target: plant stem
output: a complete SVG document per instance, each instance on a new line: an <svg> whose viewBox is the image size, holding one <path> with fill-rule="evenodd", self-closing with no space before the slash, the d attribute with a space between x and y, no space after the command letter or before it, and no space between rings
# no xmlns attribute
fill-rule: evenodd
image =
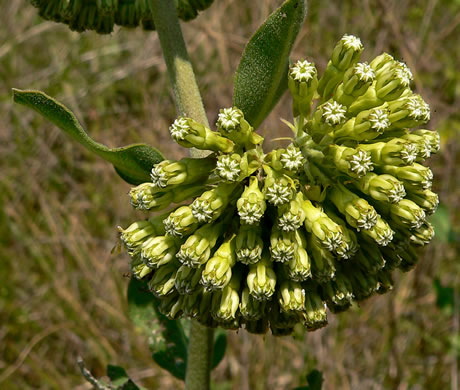
<svg viewBox="0 0 460 390"><path fill-rule="evenodd" d="M196 81L192 65L189 58L176 10L174 1L168 0L150 0L152 5L152 9L155 25L160 41L170 80L172 84L174 93L177 110L179 115L187 116L209 127L208 121L199 90ZM193 150L191 153L192 157L203 157L209 153L203 151Z"/></svg>
<svg viewBox="0 0 460 390"><path fill-rule="evenodd" d="M160 41L169 77L173 87L178 114L190 117L208 127L209 125L195 77L185 44L175 6L175 2L170 0L150 0L155 24ZM203 326L196 321L192 320L189 339L185 385L186 390L208 390L210 385L210 373L214 333L213 329ZM207 152L193 149L190 153L195 158L206 156Z"/></svg>

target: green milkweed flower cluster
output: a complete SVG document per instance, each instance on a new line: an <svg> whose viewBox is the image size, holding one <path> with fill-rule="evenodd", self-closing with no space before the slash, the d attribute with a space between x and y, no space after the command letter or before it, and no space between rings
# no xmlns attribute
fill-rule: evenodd
<svg viewBox="0 0 460 390"><path fill-rule="evenodd" d="M150 1L146 0L30 0L31 4L39 9L39 13L44 19L67 24L71 30L82 32L86 30L94 30L100 34L108 34L112 32L115 25L132 28L136 27L140 25L146 30L155 30ZM175 4L178 15L178 17L185 21L193 19L197 16L199 11L203 11L211 5L214 0L173 0Z"/></svg>
<svg viewBox="0 0 460 390"><path fill-rule="evenodd" d="M426 245L434 235L433 229L426 219L437 208L438 196L431 191L432 171L421 164L433 153L439 151L439 135L431 130L408 130L426 124L431 116L428 105L410 89L412 74L406 65L385 53L366 63L359 62L363 46L358 38L346 34L335 47L323 76L319 78L314 64L304 60L291 65L288 76L288 85L293 98L294 123L289 125L295 134L289 146L264 153L261 138L237 107L221 109L214 131L188 117L180 117L169 127L172 138L183 147L210 151L209 156L199 159L185 158L179 161L164 160L151 169L151 182L141 184L130 191L131 205L140 210L159 211L178 204L168 211L120 230L121 238L131 257L131 269L134 277L146 279L150 290L160 299L160 310L170 318L191 317L208 326L222 326L233 330L243 326L251 332L264 333L270 328L274 335L289 335L298 322L311 331L327 325L327 307L333 314L348 309L352 303L390 290L393 284L391 274L394 269L409 270L417 261L416 247Z"/></svg>

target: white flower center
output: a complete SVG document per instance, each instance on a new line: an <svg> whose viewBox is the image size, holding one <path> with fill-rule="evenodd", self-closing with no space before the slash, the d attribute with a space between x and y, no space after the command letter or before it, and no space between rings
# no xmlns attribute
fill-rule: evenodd
<svg viewBox="0 0 460 390"><path fill-rule="evenodd" d="M266 194L267 200L271 203L276 206L289 202L291 193L289 187L283 185L279 183L274 183L273 185L267 188Z"/></svg>
<svg viewBox="0 0 460 390"><path fill-rule="evenodd" d="M164 188L166 187L168 183L168 179L166 175L166 173L163 168L160 164L158 164L153 166L150 176L155 187Z"/></svg>
<svg viewBox="0 0 460 390"><path fill-rule="evenodd" d="M345 114L346 110L343 105L342 105L334 101L332 102L328 102L323 105L323 112L322 117L328 125L333 126L340 124L346 120Z"/></svg>
<svg viewBox="0 0 460 390"><path fill-rule="evenodd" d="M179 118L174 121L174 122L169 128L171 136L174 140L184 140L186 135L187 135L190 130L190 128L185 118Z"/></svg>
<svg viewBox="0 0 460 390"><path fill-rule="evenodd" d="M307 82L311 80L315 76L317 72L315 66L311 63L306 60L302 61L298 61L295 65L291 67L290 72L291 77L295 80L301 82Z"/></svg>
<svg viewBox="0 0 460 390"><path fill-rule="evenodd" d="M301 151L296 147L292 145L290 145L282 155L281 153L280 159L281 163L282 163L284 168L290 170L297 170L302 166L304 162L304 158L302 155Z"/></svg>
<svg viewBox="0 0 460 390"><path fill-rule="evenodd" d="M407 164L409 165L413 163L416 160L417 156L417 149L415 144L407 143L400 152L400 156L403 161Z"/></svg>
<svg viewBox="0 0 460 390"><path fill-rule="evenodd" d="M176 220L170 215L163 222L165 229L166 233L171 236L175 236L180 237L183 235L183 229L178 225Z"/></svg>
<svg viewBox="0 0 460 390"><path fill-rule="evenodd" d="M209 202L206 200L204 200L197 199L191 204L191 208L193 216L200 222L206 222L206 223L211 221L213 216L213 211L210 206Z"/></svg>
<svg viewBox="0 0 460 390"><path fill-rule="evenodd" d="M278 223L278 227L282 230L287 232L290 231L294 231L300 228L302 224L302 220L299 215L294 214L290 212L286 212L279 218Z"/></svg>
<svg viewBox="0 0 460 390"><path fill-rule="evenodd" d="M295 246L293 245L288 245L281 243L283 242L278 242L276 246L270 248L271 252L272 259L275 261L282 263L291 261L294 257L295 250Z"/></svg>
<svg viewBox="0 0 460 390"><path fill-rule="evenodd" d="M359 248L353 241L349 241L351 242L343 242L336 250L337 255L340 257L344 259L349 259L353 257L357 252Z"/></svg>
<svg viewBox="0 0 460 390"><path fill-rule="evenodd" d="M343 36L341 40L345 47L345 48L349 49L353 49L355 51L359 51L363 50L363 46L361 41L358 37L351 35L347 35L347 34Z"/></svg>
<svg viewBox="0 0 460 390"><path fill-rule="evenodd" d="M358 150L358 153L351 156L350 164L351 168L350 167L351 171L361 177L368 173L368 172L373 170L373 164L371 160L371 155L366 152L362 150Z"/></svg>
<svg viewBox="0 0 460 390"><path fill-rule="evenodd" d="M371 128L378 132L378 133L382 133L387 129L390 127L391 123L388 117L388 114L386 110L380 109L375 109L369 116L369 120L371 124Z"/></svg>
<svg viewBox="0 0 460 390"><path fill-rule="evenodd" d="M367 63L359 63L355 65L354 70L355 74L358 76L361 81L366 82L372 82L375 78L375 73L371 66Z"/></svg>
<svg viewBox="0 0 460 390"><path fill-rule="evenodd" d="M227 155L226 155L219 158L216 165L216 171L219 176L226 180L231 181L235 181L240 176L241 170L238 162Z"/></svg>
<svg viewBox="0 0 460 390"><path fill-rule="evenodd" d="M397 203L401 200L406 196L406 192L404 187L402 183L400 182L395 182L393 183L393 187L392 189L388 191L387 195L391 203Z"/></svg>
<svg viewBox="0 0 460 390"><path fill-rule="evenodd" d="M259 206L258 204L245 203L238 211L240 218L244 223L252 225L253 224L257 224L260 220L261 219L263 214L262 210Z"/></svg>
<svg viewBox="0 0 460 390"><path fill-rule="evenodd" d="M375 210L371 209L366 212L361 214L359 219L357 220L357 224L359 229L369 230L373 228L376 225L377 221L378 215Z"/></svg>
<svg viewBox="0 0 460 390"><path fill-rule="evenodd" d="M256 248L252 249L246 248L244 248L237 251L236 252L237 259L242 263L247 265L252 264L254 264L261 259L261 248Z"/></svg>
<svg viewBox="0 0 460 390"><path fill-rule="evenodd" d="M393 240L394 232L389 228L385 228L387 229L382 229L378 232L377 233L376 241L378 245L382 246L386 246Z"/></svg>
<svg viewBox="0 0 460 390"><path fill-rule="evenodd" d="M321 243L325 249L331 252L332 252L339 248L342 243L342 233L340 232L329 232Z"/></svg>
<svg viewBox="0 0 460 390"><path fill-rule="evenodd" d="M217 126L226 130L229 131L235 130L239 125L240 121L242 117L240 113L236 109L232 108L224 108L218 115Z"/></svg>

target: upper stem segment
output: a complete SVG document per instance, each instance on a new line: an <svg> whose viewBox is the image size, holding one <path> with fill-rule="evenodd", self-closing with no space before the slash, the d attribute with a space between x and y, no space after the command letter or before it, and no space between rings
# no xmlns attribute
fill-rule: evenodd
<svg viewBox="0 0 460 390"><path fill-rule="evenodd" d="M187 52L175 6L175 2L170 0L150 0L155 24L160 41L168 72L173 87L178 114L189 117L208 127L209 125L191 63ZM185 382L185 390L209 390L211 364L213 340L213 329L201 325L196 321L192 320L190 331L190 340L188 348L187 366ZM205 156L208 152L191 149L191 155L196 158Z"/></svg>

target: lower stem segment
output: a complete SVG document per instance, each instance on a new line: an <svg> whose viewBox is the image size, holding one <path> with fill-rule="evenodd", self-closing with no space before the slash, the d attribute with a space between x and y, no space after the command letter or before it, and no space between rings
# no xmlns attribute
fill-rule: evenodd
<svg viewBox="0 0 460 390"><path fill-rule="evenodd" d="M190 336L188 348L187 368L185 382L185 390L209 390L210 386L210 377L213 343L214 329L202 325L195 320L192 320L190 331Z"/></svg>
<svg viewBox="0 0 460 390"><path fill-rule="evenodd" d="M155 24L160 41L169 77L173 87L178 114L189 117L209 127L208 122L191 63L188 55L176 10L174 1L168 0L150 0ZM185 390L210 390L210 376L214 329L203 326L196 321L192 320L190 332L185 383ZM207 151L191 150L192 157L198 158L207 155Z"/></svg>

